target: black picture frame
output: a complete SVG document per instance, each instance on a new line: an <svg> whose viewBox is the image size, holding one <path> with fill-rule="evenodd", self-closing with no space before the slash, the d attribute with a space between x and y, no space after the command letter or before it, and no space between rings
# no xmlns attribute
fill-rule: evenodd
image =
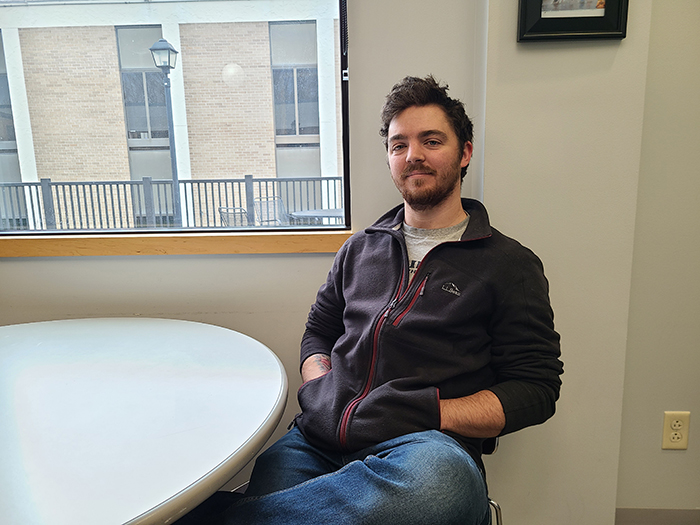
<svg viewBox="0 0 700 525"><path fill-rule="evenodd" d="M536 41L562 39L623 39L626 35L628 0L605 0L604 16L542 17L542 10L543 0L520 0L519 7L518 42Z"/></svg>

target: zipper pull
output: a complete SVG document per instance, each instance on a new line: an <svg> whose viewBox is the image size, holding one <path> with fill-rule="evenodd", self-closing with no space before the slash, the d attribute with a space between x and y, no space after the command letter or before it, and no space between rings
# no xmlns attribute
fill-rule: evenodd
<svg viewBox="0 0 700 525"><path fill-rule="evenodd" d="M396 306L397 302L398 302L396 298L394 298L389 305L386 310L383 316L384 318L388 317L392 309Z"/></svg>
<svg viewBox="0 0 700 525"><path fill-rule="evenodd" d="M300 412L301 413L297 413L287 427L287 430L291 430L292 428L297 426L297 420L301 417L302 413Z"/></svg>
<svg viewBox="0 0 700 525"><path fill-rule="evenodd" d="M430 277L430 272L428 272L425 277L423 281L420 289L419 296L423 296L424 295L424 291L426 287L428 278Z"/></svg>

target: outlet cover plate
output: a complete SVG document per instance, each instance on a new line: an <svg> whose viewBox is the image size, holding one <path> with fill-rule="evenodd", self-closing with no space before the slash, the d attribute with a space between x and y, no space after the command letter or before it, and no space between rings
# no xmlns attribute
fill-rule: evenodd
<svg viewBox="0 0 700 525"><path fill-rule="evenodd" d="M687 450L688 446L690 411L664 411L664 418L662 444L662 449L667 450Z"/></svg>

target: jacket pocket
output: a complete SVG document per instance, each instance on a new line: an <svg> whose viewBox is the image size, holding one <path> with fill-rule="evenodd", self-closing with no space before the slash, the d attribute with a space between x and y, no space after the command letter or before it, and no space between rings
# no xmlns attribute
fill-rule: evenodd
<svg viewBox="0 0 700 525"><path fill-rule="evenodd" d="M297 393L298 402L302 411L296 422L303 435L313 444L322 448L338 448L337 433L337 423L343 408L335 390L335 376L332 369L324 375L302 384Z"/></svg>
<svg viewBox="0 0 700 525"><path fill-rule="evenodd" d="M350 416L346 430L347 449L357 450L410 433L431 430L439 430L440 422L438 393L436 387L426 387L418 389L411 389L400 379L385 384L372 390L357 406Z"/></svg>

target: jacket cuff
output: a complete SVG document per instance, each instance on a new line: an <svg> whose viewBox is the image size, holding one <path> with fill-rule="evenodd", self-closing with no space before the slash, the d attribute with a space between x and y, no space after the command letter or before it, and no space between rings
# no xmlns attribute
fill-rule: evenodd
<svg viewBox="0 0 700 525"><path fill-rule="evenodd" d="M494 385L488 389L496 395L501 403L505 414L506 424L500 435L508 434L529 426L543 423L554 414L556 399L549 390L532 383L514 380Z"/></svg>

